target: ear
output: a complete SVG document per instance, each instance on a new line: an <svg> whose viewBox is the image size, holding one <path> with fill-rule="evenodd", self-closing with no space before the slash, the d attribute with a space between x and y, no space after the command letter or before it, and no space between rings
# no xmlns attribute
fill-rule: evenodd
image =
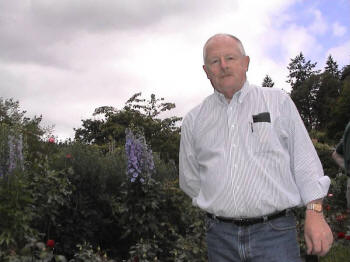
<svg viewBox="0 0 350 262"><path fill-rule="evenodd" d="M250 61L250 57L249 56L245 56L244 59L244 66L246 70L247 72L248 70Z"/></svg>
<svg viewBox="0 0 350 262"><path fill-rule="evenodd" d="M203 65L203 70L204 70L206 74L208 79L210 79L209 76L208 67L207 69L206 65Z"/></svg>

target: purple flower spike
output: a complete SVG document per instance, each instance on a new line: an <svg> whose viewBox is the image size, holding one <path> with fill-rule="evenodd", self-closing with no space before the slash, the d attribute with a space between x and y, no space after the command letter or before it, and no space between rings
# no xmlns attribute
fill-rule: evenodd
<svg viewBox="0 0 350 262"><path fill-rule="evenodd" d="M139 182L144 183L146 178L150 176L154 169L154 164L153 157L151 149L149 149L145 139L143 135L135 134L129 129L126 129L126 137L125 150L127 158L127 174L131 182L135 182L136 178L140 177Z"/></svg>

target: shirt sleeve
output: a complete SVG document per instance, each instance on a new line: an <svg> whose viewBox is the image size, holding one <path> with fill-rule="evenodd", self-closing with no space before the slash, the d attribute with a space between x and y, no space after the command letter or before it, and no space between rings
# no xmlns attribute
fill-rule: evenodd
<svg viewBox="0 0 350 262"><path fill-rule="evenodd" d="M289 96L287 96L282 106L283 117L285 121L286 133L288 133L288 147L290 158L291 171L293 175L300 193L301 198L304 204L306 204L314 200L322 198L326 196L330 185L330 181L329 177L324 175L322 165L312 142L301 118L295 105Z"/></svg>
<svg viewBox="0 0 350 262"><path fill-rule="evenodd" d="M187 115L184 119L181 129L180 151L179 156L179 184L181 189L188 195L193 199L197 196L200 190L200 185L199 166L196 157L193 141L193 120L191 119L191 115Z"/></svg>

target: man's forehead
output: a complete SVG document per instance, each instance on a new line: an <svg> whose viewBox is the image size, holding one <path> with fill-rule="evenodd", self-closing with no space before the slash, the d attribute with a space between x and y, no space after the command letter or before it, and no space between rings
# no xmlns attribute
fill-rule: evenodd
<svg viewBox="0 0 350 262"><path fill-rule="evenodd" d="M231 40L227 41L215 41L215 40L207 44L206 49L207 56L208 55L212 55L225 53L229 54L233 54L240 53L239 46L238 48L238 44L233 38L231 42Z"/></svg>
<svg viewBox="0 0 350 262"><path fill-rule="evenodd" d="M230 45L235 46L238 44L237 40L229 36L225 35L216 35L208 40L206 45L207 49L208 47L217 44L226 44Z"/></svg>

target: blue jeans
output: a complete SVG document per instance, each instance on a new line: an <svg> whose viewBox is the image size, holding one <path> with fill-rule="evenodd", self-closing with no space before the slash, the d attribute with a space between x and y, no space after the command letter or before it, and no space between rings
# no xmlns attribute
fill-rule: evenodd
<svg viewBox="0 0 350 262"><path fill-rule="evenodd" d="M299 246L296 237L296 224L294 215L289 211L287 215L264 223L260 223L249 226L237 226L232 223L222 222L216 219L207 218L207 235L206 235L208 250L208 257L210 262L241 262L245 261L254 262L301 262Z"/></svg>

